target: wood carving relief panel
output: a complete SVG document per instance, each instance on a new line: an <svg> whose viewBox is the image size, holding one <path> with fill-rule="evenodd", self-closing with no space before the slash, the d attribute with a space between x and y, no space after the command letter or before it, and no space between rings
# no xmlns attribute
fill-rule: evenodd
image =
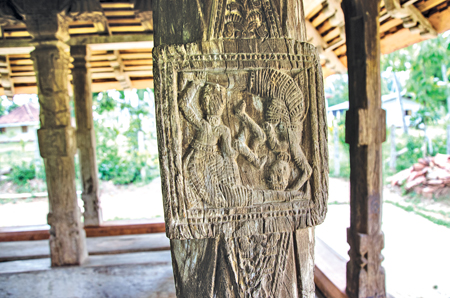
<svg viewBox="0 0 450 298"><path fill-rule="evenodd" d="M242 233L263 233L267 231L289 232L321 223L325 214L327 194L327 172L326 129L322 82L318 57L313 46L306 43L281 38L264 40L246 39L226 39L182 45L155 48L154 54L158 69L155 88L159 95L158 114L161 157L164 182L167 190L166 215L169 237L175 239L211 238L225 232L229 237ZM244 53L238 48L250 49Z"/></svg>

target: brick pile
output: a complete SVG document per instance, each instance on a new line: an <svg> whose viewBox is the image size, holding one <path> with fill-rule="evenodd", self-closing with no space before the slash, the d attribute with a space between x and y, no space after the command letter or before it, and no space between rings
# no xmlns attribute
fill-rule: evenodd
<svg viewBox="0 0 450 298"><path fill-rule="evenodd" d="M413 164L413 166L394 175L388 178L387 181L391 183L392 186L403 186L407 192L414 192L428 198L439 197L450 197L450 155L438 154L433 157L420 158L417 163Z"/></svg>

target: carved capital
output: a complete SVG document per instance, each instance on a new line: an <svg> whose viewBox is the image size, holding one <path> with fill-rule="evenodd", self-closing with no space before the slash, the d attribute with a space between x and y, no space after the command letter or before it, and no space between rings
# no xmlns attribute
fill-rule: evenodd
<svg viewBox="0 0 450 298"><path fill-rule="evenodd" d="M51 41L56 40L67 41L70 37L68 32L68 28L70 19L64 14L54 14L50 15L45 13L41 14L32 14L27 16L26 21L27 29L32 37L33 37L34 41L39 42Z"/></svg>
<svg viewBox="0 0 450 298"><path fill-rule="evenodd" d="M143 0L135 0L134 8L135 12L136 18L140 19L142 24L146 30L147 31L153 31L153 12L152 3L151 1Z"/></svg>
<svg viewBox="0 0 450 298"><path fill-rule="evenodd" d="M107 31L107 20L103 12L103 8L98 0L73 0L73 1L68 9L68 13L74 20L87 21L92 21L94 25L98 32L103 32Z"/></svg>

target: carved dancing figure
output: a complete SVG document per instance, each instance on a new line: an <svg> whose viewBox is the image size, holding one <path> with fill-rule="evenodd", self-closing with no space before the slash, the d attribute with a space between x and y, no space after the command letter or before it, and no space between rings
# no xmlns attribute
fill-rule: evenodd
<svg viewBox="0 0 450 298"><path fill-rule="evenodd" d="M193 125L195 131L195 135L183 158L184 172L187 182L196 195L202 201L211 206L218 207L225 207L229 205L218 186L236 185L240 183L239 171L235 160L237 152L232 148L231 141L231 136L229 128L222 124L221 118L225 105L226 100L222 93L221 87L216 84L205 84L200 89L200 84L194 84L191 80L182 91L179 96L179 106L188 122ZM205 117L200 116L192 107L192 101L197 93L199 93L199 104ZM200 202L188 202L188 208L189 208Z"/></svg>

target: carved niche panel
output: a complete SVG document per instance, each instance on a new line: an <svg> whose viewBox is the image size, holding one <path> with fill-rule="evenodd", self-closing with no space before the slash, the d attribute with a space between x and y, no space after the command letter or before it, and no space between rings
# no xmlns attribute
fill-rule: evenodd
<svg viewBox="0 0 450 298"><path fill-rule="evenodd" d="M193 239L214 238L222 235L228 238L274 233L273 237L321 223L325 217L328 185L327 132L320 60L314 45L282 37L277 20L278 16L267 6L270 1L236 1L228 0L225 7L218 7L206 40L183 45L164 45L154 49L155 84L160 160L163 185L167 236L172 239Z"/></svg>

